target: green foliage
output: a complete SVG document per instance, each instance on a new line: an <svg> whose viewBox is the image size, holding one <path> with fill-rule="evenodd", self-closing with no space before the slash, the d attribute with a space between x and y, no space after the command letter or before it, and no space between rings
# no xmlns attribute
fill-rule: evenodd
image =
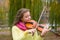
<svg viewBox="0 0 60 40"><path fill-rule="evenodd" d="M9 17L9 26L12 26L14 18L14 17L16 14L18 9L23 8L27 8L31 10L31 15L33 20L34 19L37 21L42 10L40 9L42 9L42 5L41 0L10 0L10 4Z"/></svg>
<svg viewBox="0 0 60 40"><path fill-rule="evenodd" d="M21 4L21 0L10 0L10 4L9 15L9 26L12 26L14 18L15 14L16 16L17 10L18 10L22 7Z"/></svg>
<svg viewBox="0 0 60 40"><path fill-rule="evenodd" d="M50 20L49 21L51 22L49 23L55 26L52 28L58 29L56 28L60 26L60 17L59 19L60 15L59 17L60 13L60 8L59 10L60 6L60 2L59 4L57 0L53 1L55 2L51 2L50 7L51 7L50 14ZM54 24L55 24L56 25L54 25Z"/></svg>
<svg viewBox="0 0 60 40"><path fill-rule="evenodd" d="M9 17L9 25L10 27L13 23L14 17L16 14L18 9L19 10L21 8L26 8L30 9L32 18L33 19L37 21L38 21L41 11L42 13L43 6L41 0L10 0L10 4ZM54 28L55 27L56 29L56 26L60 25L60 8L59 10L60 6L60 2L59 4L57 0L54 0L52 3L52 0L50 0L50 6L49 4L50 10L50 14L49 21L51 25L54 25L55 24ZM44 1L44 3L45 3L45 2Z"/></svg>

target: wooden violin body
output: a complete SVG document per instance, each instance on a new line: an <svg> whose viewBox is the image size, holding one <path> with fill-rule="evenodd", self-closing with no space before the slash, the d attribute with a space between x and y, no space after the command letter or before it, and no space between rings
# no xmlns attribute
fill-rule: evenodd
<svg viewBox="0 0 60 40"><path fill-rule="evenodd" d="M29 29L36 28L37 24L37 22L33 20L29 20L31 21L26 22L26 27ZM39 25L37 28L37 30L41 32L43 29L43 27Z"/></svg>

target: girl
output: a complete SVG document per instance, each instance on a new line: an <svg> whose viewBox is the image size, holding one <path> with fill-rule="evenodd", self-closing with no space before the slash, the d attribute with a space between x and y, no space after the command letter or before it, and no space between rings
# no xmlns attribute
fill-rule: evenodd
<svg viewBox="0 0 60 40"><path fill-rule="evenodd" d="M42 36L44 36L47 31L48 33L49 29L44 28L40 34L39 36L36 30L37 29L28 29L25 24L27 22L31 20L30 12L29 9L21 8L23 9L18 10L17 14L14 21L12 29L12 34L13 40L43 40Z"/></svg>

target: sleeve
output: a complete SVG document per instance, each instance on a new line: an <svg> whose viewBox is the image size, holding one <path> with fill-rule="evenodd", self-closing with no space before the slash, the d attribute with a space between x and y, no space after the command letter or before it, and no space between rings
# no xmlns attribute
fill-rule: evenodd
<svg viewBox="0 0 60 40"><path fill-rule="evenodd" d="M21 40L23 38L24 34L24 32L17 27L15 26L13 26L12 29L12 34L13 40Z"/></svg>

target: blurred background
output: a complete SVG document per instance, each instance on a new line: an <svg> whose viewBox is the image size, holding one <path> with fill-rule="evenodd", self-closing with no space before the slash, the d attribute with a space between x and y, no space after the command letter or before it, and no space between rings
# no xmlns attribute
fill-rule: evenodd
<svg viewBox="0 0 60 40"><path fill-rule="evenodd" d="M33 19L37 21L38 21L39 17L41 14L42 13L43 13L42 16L40 23L44 23L44 20L46 24L47 22L51 28L52 26L52 28L55 33L58 32L59 35L54 34L54 33L51 32L47 33L45 37L44 36L44 40L60 40L60 34L59 34L60 32L60 0L0 0L0 40L12 40L11 30L14 18L14 17L19 9L22 8L26 8L30 9L32 18ZM46 8L43 12L44 7L46 7ZM48 21L45 21L46 20Z"/></svg>

